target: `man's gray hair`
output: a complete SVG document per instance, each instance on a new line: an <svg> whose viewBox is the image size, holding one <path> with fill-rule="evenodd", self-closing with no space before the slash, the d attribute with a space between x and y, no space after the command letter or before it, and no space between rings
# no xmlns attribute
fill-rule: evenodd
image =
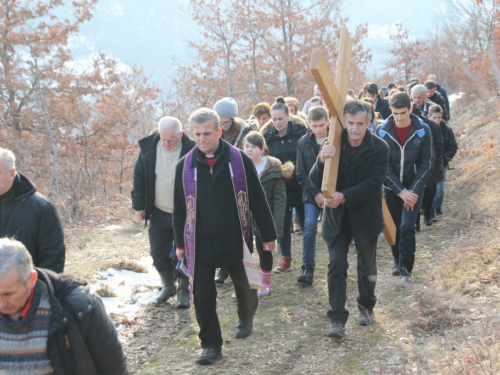
<svg viewBox="0 0 500 375"><path fill-rule="evenodd" d="M1 280L10 269L17 269L19 276L19 280L26 285L29 284L31 273L33 269L33 263L31 255L23 244L16 240L8 238L0 238L0 278Z"/></svg>
<svg viewBox="0 0 500 375"><path fill-rule="evenodd" d="M358 99L354 99L347 102L344 108L344 114L343 112L344 120L346 119L346 115L349 114L354 116L358 114L359 113L365 113L366 115L367 123L370 124L372 120L372 110L370 106L367 102Z"/></svg>
<svg viewBox="0 0 500 375"><path fill-rule="evenodd" d="M160 132L163 130L175 130L175 136L179 135L182 130L182 125L179 119L176 118L171 116L165 116L160 119L158 123L158 131Z"/></svg>
<svg viewBox="0 0 500 375"><path fill-rule="evenodd" d="M215 130L218 130L220 125L220 118L218 114L214 110L207 108L199 108L193 112L190 116L188 120L191 126L194 124L202 124L209 121L213 121Z"/></svg>
<svg viewBox="0 0 500 375"><path fill-rule="evenodd" d="M16 159L15 155L11 150L5 149L0 147L0 160L4 162L9 172L16 168L15 165Z"/></svg>
<svg viewBox="0 0 500 375"><path fill-rule="evenodd" d="M425 86L421 84L417 85L415 85L411 90L411 94L419 92L426 94L427 94L427 90Z"/></svg>

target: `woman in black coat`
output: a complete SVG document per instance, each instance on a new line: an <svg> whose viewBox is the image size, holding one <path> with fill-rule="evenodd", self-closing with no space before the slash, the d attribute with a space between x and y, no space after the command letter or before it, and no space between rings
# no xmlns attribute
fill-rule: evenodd
<svg viewBox="0 0 500 375"><path fill-rule="evenodd" d="M290 116L289 111L284 99L279 96L271 109L271 121L264 125L260 130L264 137L268 148L268 154L277 158L284 164L289 161L295 162L297 155L297 144L300 138L306 133L307 127L305 122L298 116ZM289 270L291 265L291 234L290 230L292 219L292 208L295 207L300 222L303 222L304 216L304 208L302 200L302 189L294 172L293 178L286 181L287 203L284 222L284 235L279 241L282 256L282 260L274 271L280 273Z"/></svg>

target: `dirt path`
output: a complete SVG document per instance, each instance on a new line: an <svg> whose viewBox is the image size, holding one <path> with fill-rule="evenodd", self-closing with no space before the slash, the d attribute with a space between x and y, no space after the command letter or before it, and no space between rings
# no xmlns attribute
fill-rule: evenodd
<svg viewBox="0 0 500 375"><path fill-rule="evenodd" d="M231 300L232 284L227 283L219 288L218 309L225 343L223 349L224 359L215 366L203 367L197 366L194 362L199 352L196 322L193 310L176 310L174 303L148 309L137 319L138 323L122 334L127 352L132 373L149 374L192 373L209 374L214 372L228 374L302 374L306 373L323 374L329 373L354 374L399 374L425 370L427 365L425 355L429 335L432 335L432 327L426 327L428 316L433 311L427 311L422 295L426 293L423 271L426 267L433 251L439 251L453 238L453 233L447 233L444 222L422 230L417 236L418 246L417 267L415 271L416 284L409 286L402 286L398 278L391 277L392 256L385 240L381 236L378 251L378 265L379 271L377 289L378 302L375 310L376 324L370 327L362 327L357 324L356 294L357 290L355 265L357 261L352 247L349 255L348 308L352 314L346 326L346 339L339 342L325 336L330 325L325 313L328 308L326 276L327 270L327 252L323 241L318 237L317 265L313 287L300 287L295 280L299 270L299 261L294 261L293 271L280 275L273 275L271 297L261 298L254 326L254 333L247 340L234 340L234 330L237 319L235 302ZM300 254L301 236L295 236L293 244L293 254ZM436 328L442 329L442 324L435 324ZM435 308L435 303L428 306L431 310Z"/></svg>

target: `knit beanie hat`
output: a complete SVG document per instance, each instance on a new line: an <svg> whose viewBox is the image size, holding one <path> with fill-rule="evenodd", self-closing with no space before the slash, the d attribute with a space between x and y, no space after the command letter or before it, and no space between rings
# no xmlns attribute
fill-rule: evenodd
<svg viewBox="0 0 500 375"><path fill-rule="evenodd" d="M221 117L225 117L233 119L237 116L238 112L238 108L237 104L234 99L229 97L226 97L216 102L213 109L216 111L220 118Z"/></svg>

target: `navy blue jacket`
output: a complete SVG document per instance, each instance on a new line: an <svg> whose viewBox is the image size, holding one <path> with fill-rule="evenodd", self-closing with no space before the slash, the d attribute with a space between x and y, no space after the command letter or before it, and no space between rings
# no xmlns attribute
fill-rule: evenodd
<svg viewBox="0 0 500 375"><path fill-rule="evenodd" d="M417 195L421 195L431 174L434 160L434 153L432 137L429 127L419 118L411 113L412 128L404 145L400 145L396 134L393 128L394 120L392 115L382 124L377 128L376 133L389 145L389 164L384 186L392 191L396 195L405 189L415 192Z"/></svg>

